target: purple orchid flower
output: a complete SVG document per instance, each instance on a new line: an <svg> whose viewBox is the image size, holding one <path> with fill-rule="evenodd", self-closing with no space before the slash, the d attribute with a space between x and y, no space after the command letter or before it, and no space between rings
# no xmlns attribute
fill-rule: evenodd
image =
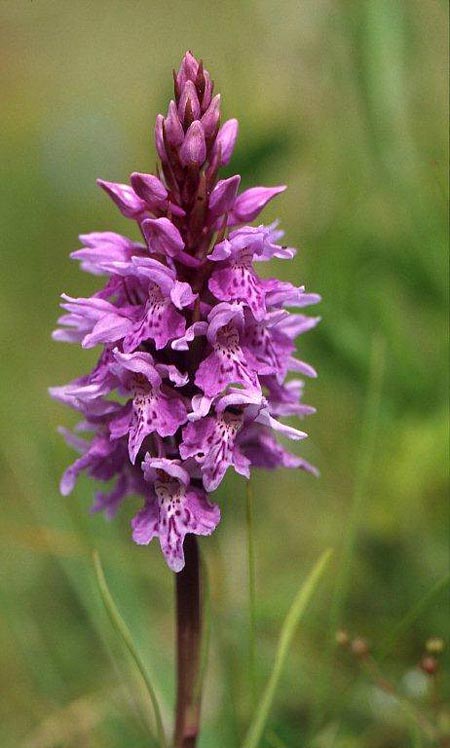
<svg viewBox="0 0 450 748"><path fill-rule="evenodd" d="M151 488L145 505L132 520L133 538L138 544L148 544L155 535L159 537L161 548L169 566L175 572L180 571L184 565L183 541L186 534L208 535L212 533L220 520L220 511L218 506L210 503L204 490L190 484L191 478L190 473L180 461L163 458L152 458L148 452L142 464L144 477Z"/></svg>

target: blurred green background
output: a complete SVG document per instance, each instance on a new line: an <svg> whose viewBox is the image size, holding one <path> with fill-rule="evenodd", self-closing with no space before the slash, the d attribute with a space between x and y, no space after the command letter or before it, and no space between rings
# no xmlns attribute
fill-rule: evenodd
<svg viewBox="0 0 450 748"><path fill-rule="evenodd" d="M429 636L448 636L447 383L446 195L447 191L446 8L440 0L307 0L196 2L3 0L1 7L2 170L0 211L3 254L1 281L1 440L2 520L0 526L0 746L7 748L142 748L151 745L148 704L140 682L104 612L93 573L91 550L99 550L111 590L155 681L168 725L173 701L173 580L156 545L141 549L130 541L129 522L138 502L130 502L112 524L88 513L94 486L82 479L69 499L58 494L59 475L74 456L55 431L58 424L72 425L73 415L49 400L45 389L86 372L93 355L50 340L61 291L84 297L98 284L67 258L81 232L107 229L128 232L128 224L94 183L96 177L125 182L131 170L153 171L155 159L151 133L156 113L165 111L171 92L171 71L188 47L204 60L222 94L224 115L240 119L240 135L231 169L242 174L245 185L287 183L290 189L266 213L266 220L279 216L290 244L301 247L295 262L275 264L268 270L323 294L321 326L302 340L303 357L319 369L319 379L308 383L306 400L319 409L306 425L311 436L301 452L321 468L320 480L286 471L254 477L258 656L258 690L270 672L280 626L294 594L323 549L335 548L332 562L296 637L261 748L395 748L436 745L351 654L333 644L337 627L368 640L383 676L443 735L450 731L445 653L437 676L429 679L417 666ZM211 647L204 698L202 748L236 748L252 715L248 668L247 542L244 481L228 475L217 495L224 519L214 537L202 541L211 584Z"/></svg>

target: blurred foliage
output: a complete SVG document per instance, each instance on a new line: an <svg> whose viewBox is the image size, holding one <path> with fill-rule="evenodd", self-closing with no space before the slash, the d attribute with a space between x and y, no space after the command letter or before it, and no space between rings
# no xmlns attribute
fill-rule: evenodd
<svg viewBox="0 0 450 748"><path fill-rule="evenodd" d="M127 232L130 228L95 185L96 176L123 182L132 170L153 170L152 122L170 98L171 70L188 46L204 59L223 95L225 116L238 116L242 125L232 169L241 172L245 184L286 182L290 189L267 212L267 219L280 216L290 244L301 246L296 260L269 269L323 294L321 326L302 341L303 355L319 369L320 379L307 385L308 400L318 406L303 453L321 468L321 480L286 472L255 477L255 514L258 688L261 692L271 668L281 622L298 587L324 547L335 547L332 564L294 642L262 748L383 748L433 745L433 741L347 650L334 646L335 625L369 640L376 660L399 625L401 633L379 665L386 679L443 733L450 731L445 651L437 677L426 676L417 668L427 637L448 635L448 586L428 594L448 570L447 474L446 197L447 193L446 14L441 0L279 0L239 0L196 2L4 0L0 7L3 117L0 215L3 243L0 307L3 342L0 364L2 514L0 552L0 744L6 748L138 748L151 745L148 704L140 682L103 612L91 562L91 549L99 549L114 598L156 683L165 722L171 721L173 682L172 580L157 547L134 547L127 524L138 503L132 501L113 524L88 514L93 485L81 480L73 496L64 500L58 493L58 478L72 456L55 431L72 417L47 398L46 387L70 380L87 369L91 354L50 342L60 291L85 296L96 284L67 259L79 232L107 229ZM248 679L248 603L246 565L245 485L232 475L218 491L224 518L219 531L202 545L211 581L211 649L206 683L201 748L234 748L242 738L252 713ZM365 458L362 431L374 341L382 341L385 351L380 402L373 425L374 453L354 512L355 479ZM345 575L347 594L340 597L335 581Z"/></svg>

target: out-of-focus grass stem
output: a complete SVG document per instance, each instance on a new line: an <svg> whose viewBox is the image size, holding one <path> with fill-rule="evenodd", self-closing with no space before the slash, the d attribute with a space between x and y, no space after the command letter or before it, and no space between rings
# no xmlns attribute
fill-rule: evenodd
<svg viewBox="0 0 450 748"><path fill-rule="evenodd" d="M330 692L330 681L333 653L335 645L335 635L342 622L343 612L348 595L349 584L356 539L366 492L375 449L377 432L377 423L381 394L385 355L385 347L384 340L380 337L375 337L372 345L368 391L362 429L361 448L356 474L349 518L346 523L341 556L339 562L331 604L329 623L330 628L329 655L322 681L323 685L317 699L316 710L312 723L313 734L317 728L328 705L328 696Z"/></svg>
<svg viewBox="0 0 450 748"><path fill-rule="evenodd" d="M400 638L405 635L408 630L427 608L430 604L445 588L450 582L450 573L437 581L413 607L409 611L389 635L385 643L381 648L379 659L384 660L391 652Z"/></svg>
<svg viewBox="0 0 450 748"><path fill-rule="evenodd" d="M256 592L254 538L253 507L253 492L251 482L249 479L246 486L246 515L247 535L248 557L248 583L249 605L249 668L251 687L252 705L255 706L256 702Z"/></svg>
<svg viewBox="0 0 450 748"><path fill-rule="evenodd" d="M338 568L331 609L330 621L331 635L333 639L336 631L342 623L343 610L348 596L349 585L356 538L360 522L364 500L367 494L367 487L375 450L377 431L377 423L380 403L385 353L384 339L375 336L372 347L369 385L361 438L361 450L357 468L350 514L346 526L344 537L342 554Z"/></svg>

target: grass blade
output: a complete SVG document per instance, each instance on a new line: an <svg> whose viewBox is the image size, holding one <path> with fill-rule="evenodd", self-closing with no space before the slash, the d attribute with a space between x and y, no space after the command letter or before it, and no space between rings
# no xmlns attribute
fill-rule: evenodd
<svg viewBox="0 0 450 748"><path fill-rule="evenodd" d="M280 679L283 667L297 627L318 584L331 555L331 550L327 550L321 556L299 590L283 623L273 668L258 707L243 743L242 748L257 748L263 734L278 683Z"/></svg>
<svg viewBox="0 0 450 748"><path fill-rule="evenodd" d="M108 587L103 570L98 552L94 550L93 558L97 580L100 592L105 608L113 626L119 635L128 650L138 669L142 677L148 692L152 705L154 713L159 744L160 748L167 748L167 744L162 722L161 713L155 692L149 676L143 663L126 624L119 612L116 606Z"/></svg>

